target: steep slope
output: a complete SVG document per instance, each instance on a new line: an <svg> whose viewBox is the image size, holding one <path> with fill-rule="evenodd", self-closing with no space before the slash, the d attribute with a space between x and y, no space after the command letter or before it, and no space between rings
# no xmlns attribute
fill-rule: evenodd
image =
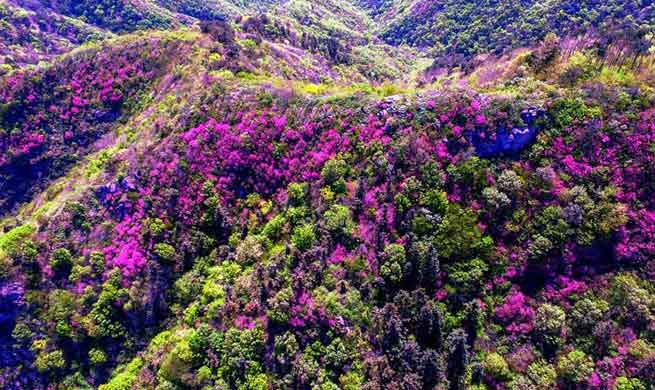
<svg viewBox="0 0 655 390"><path fill-rule="evenodd" d="M0 31L0 73L4 74L14 68L49 60L91 40L107 38L110 34L77 20L48 12L44 9L37 9L33 11L28 11L11 2L2 0L0 4L0 23L2 27Z"/></svg>
<svg viewBox="0 0 655 390"><path fill-rule="evenodd" d="M65 174L66 170L90 151L104 147L104 136L113 132L130 117L147 108L159 83L171 79L173 73L186 65L184 52L192 50L209 37L192 31L186 31L170 36L163 32L128 36L73 52L46 69L15 71L0 81L0 149L2 153L0 160L0 215L4 215L39 192L51 180ZM355 57L344 51L340 53L344 61L322 57L324 46L307 46L309 53L294 45L301 45L291 35L269 38L258 32L274 25L258 21L256 25L247 19L243 24L247 33L229 34L209 48L205 66L220 77L240 80L244 83L271 83L281 86L288 80L315 83L326 81L324 85L310 84L306 87L316 94L327 93L346 81L365 83L372 79L381 79L407 73L414 65L415 54L407 51L405 61L383 59L385 52L370 50L369 58Z"/></svg>
<svg viewBox="0 0 655 390"><path fill-rule="evenodd" d="M0 235L2 327L2 388L172 389L183 388L452 388L522 386L529 388L610 388L617 383L653 384L652 283L655 195L650 178L655 174L652 57L644 59L635 71L610 65L583 50L569 56L564 42L484 67L460 80L450 75L428 88L390 97L401 89L367 85L366 66L341 64L293 46L291 36L257 32L273 20L244 19L241 32L227 34L216 25L205 34L194 32L135 34L70 54L47 69L15 73L3 79L3 95L12 97L2 114L5 122L27 126L26 131L6 131L5 168L24 162L54 161L72 168L40 171L25 187L28 195L7 205L30 201L4 223L5 234ZM22 169L5 170L4 180L25 179ZM123 80L104 92L93 86L111 79ZM405 74L411 65L395 64L396 73Z"/></svg>
<svg viewBox="0 0 655 390"><path fill-rule="evenodd" d="M643 45L641 41L649 39L646 34L653 31L655 18L655 4L649 0L599 2L595 1L504 1L494 0L478 2L444 1L407 1L397 2L364 0L360 2L380 23L379 34L387 42L395 45L404 43L432 50L437 58L445 56L456 58L450 62L461 65L477 54L494 53L499 54L511 49L534 45L550 33L566 36L574 36L596 31L605 38L611 38L613 29L616 33L628 35L627 42L639 50Z"/></svg>

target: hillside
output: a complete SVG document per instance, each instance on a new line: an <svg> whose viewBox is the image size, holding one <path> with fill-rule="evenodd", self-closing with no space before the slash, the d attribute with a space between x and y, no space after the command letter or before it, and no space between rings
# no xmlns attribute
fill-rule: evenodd
<svg viewBox="0 0 655 390"><path fill-rule="evenodd" d="M0 4L0 70L0 389L183 390L235 389L642 390L655 387L655 64L651 2L493 2L349 1L123 1L85 2L18 0Z"/></svg>
<svg viewBox="0 0 655 390"><path fill-rule="evenodd" d="M531 0L515 1L489 0L465 3L455 0L436 2L419 0L395 2L382 0L362 0L363 5L379 20L384 21L379 32L384 41L395 44L404 43L433 50L437 56L460 56L462 61L478 54L493 53L502 53L510 49L535 45L549 33L554 33L574 36L579 34L592 33L611 40L623 38L637 48L642 47L641 40L651 40L645 35L653 30L655 19L655 4L651 1L608 1L601 4L596 1L572 1L560 0L543 2Z"/></svg>

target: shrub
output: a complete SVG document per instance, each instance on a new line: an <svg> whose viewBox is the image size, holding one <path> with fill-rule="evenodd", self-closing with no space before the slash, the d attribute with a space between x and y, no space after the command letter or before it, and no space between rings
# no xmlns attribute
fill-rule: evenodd
<svg viewBox="0 0 655 390"><path fill-rule="evenodd" d="M326 229L331 232L343 236L351 236L354 228L354 224L352 220L350 210L347 206L339 205L334 205L324 213L324 221Z"/></svg>
<svg viewBox="0 0 655 390"><path fill-rule="evenodd" d="M343 181L350 171L350 168L346 161L341 158L336 157L326 162L321 171L321 176L326 184L330 185L333 190L337 193L343 193L345 189L345 184Z"/></svg>
<svg viewBox="0 0 655 390"><path fill-rule="evenodd" d="M448 276L449 280L459 292L469 294L474 293L480 290L483 284L485 275L489 269L487 264L482 260L478 258L473 258L475 259L455 263L448 267Z"/></svg>
<svg viewBox="0 0 655 390"><path fill-rule="evenodd" d="M289 202L293 205L299 205L304 203L307 192L307 187L308 187L306 183L290 183L287 188L287 193L289 198Z"/></svg>
<svg viewBox="0 0 655 390"><path fill-rule="evenodd" d="M174 260L176 252L174 247L169 244L165 243L156 243L153 249L154 254L164 263L170 263Z"/></svg>
<svg viewBox="0 0 655 390"><path fill-rule="evenodd" d="M563 356L559 360L557 364L557 371L560 376L567 381L573 383L582 383L587 380L594 370L594 361L582 351L574 350Z"/></svg>
<svg viewBox="0 0 655 390"><path fill-rule="evenodd" d="M50 261L50 265L53 270L60 272L66 272L70 270L73 265L72 255L66 248L61 248L54 251L51 257Z"/></svg>
<svg viewBox="0 0 655 390"><path fill-rule="evenodd" d="M236 257L237 261L241 264L251 264L257 262L261 260L264 254L264 249L262 245L262 241L260 236L248 235L238 246L236 252Z"/></svg>
<svg viewBox="0 0 655 390"><path fill-rule="evenodd" d="M397 284L402 280L404 268L406 261L406 257L405 248L399 244L390 244L384 248L384 260L380 269L380 274L384 279L393 284Z"/></svg>
<svg viewBox="0 0 655 390"><path fill-rule="evenodd" d="M262 235L270 240L274 240L279 238L286 224L286 219L283 214L278 214L270 220L264 226L262 230Z"/></svg>
<svg viewBox="0 0 655 390"><path fill-rule="evenodd" d="M513 194L521 190L524 184L522 178L514 171L509 169L503 171L499 177L497 181L497 186L500 191L510 194Z"/></svg>
<svg viewBox="0 0 655 390"><path fill-rule="evenodd" d="M555 369L550 365L544 361L538 361L529 365L526 372L527 376L536 387L537 389L542 390L548 390L554 388L557 377L557 373Z"/></svg>
<svg viewBox="0 0 655 390"><path fill-rule="evenodd" d="M447 259L451 258L464 259L472 256L482 240L482 235L477 225L477 217L472 211L464 209L455 204L450 204L447 209L446 215L438 228L435 244L438 252L442 257Z"/></svg>
<svg viewBox="0 0 655 390"><path fill-rule="evenodd" d="M105 353L105 352L100 349L94 348L89 351L89 361L94 365L101 365L107 362L107 357Z"/></svg>
<svg viewBox="0 0 655 390"><path fill-rule="evenodd" d="M314 226L311 224L307 224L296 227L293 231L291 239L292 242L295 247L300 250L306 250L312 247L316 240L316 236Z"/></svg>
<svg viewBox="0 0 655 390"><path fill-rule="evenodd" d="M101 385L99 386L99 390L131 390L138 374L144 364L142 358L138 357L132 360L129 364L118 368L115 372L115 374L107 384Z"/></svg>
<svg viewBox="0 0 655 390"><path fill-rule="evenodd" d="M498 210L503 209L507 207L511 204L511 200L505 193L501 192L496 188L488 187L484 189L482 194L487 204L490 208L494 210Z"/></svg>
<svg viewBox="0 0 655 390"><path fill-rule="evenodd" d="M59 350L48 352L43 351L39 353L35 361L35 365L39 372L43 372L55 370L62 369L66 366L66 362L64 356L63 351Z"/></svg>
<svg viewBox="0 0 655 390"><path fill-rule="evenodd" d="M543 304L538 308L536 318L536 329L544 335L559 336L566 319L564 311L558 306L550 304Z"/></svg>
<svg viewBox="0 0 655 390"><path fill-rule="evenodd" d="M442 191L432 190L425 193L421 195L420 204L426 207L431 211L440 215L444 215L446 213L448 206L447 194Z"/></svg>
<svg viewBox="0 0 655 390"><path fill-rule="evenodd" d="M614 387L614 390L646 390L647 387L637 378L628 378L621 376L616 379Z"/></svg>
<svg viewBox="0 0 655 390"><path fill-rule="evenodd" d="M527 251L528 253L529 259L535 262L542 259L548 255L553 248L553 243L547 238L539 234L537 234L532 241L529 246Z"/></svg>
<svg viewBox="0 0 655 390"><path fill-rule="evenodd" d="M508 365L504 358L499 354L494 352L489 354L485 357L484 364L484 372L489 375L493 378L499 381L508 381L511 377L511 373Z"/></svg>
<svg viewBox="0 0 655 390"><path fill-rule="evenodd" d="M21 251L22 245L31 235L35 233L35 228L30 225L26 224L12 229L4 234L0 235L0 259L5 255L10 257L14 257Z"/></svg>
<svg viewBox="0 0 655 390"><path fill-rule="evenodd" d="M585 330L589 330L590 329L603 319L604 315L609 309L609 305L606 301L599 299L594 299L590 297L584 297L575 303L571 311L570 317L574 328Z"/></svg>
<svg viewBox="0 0 655 390"><path fill-rule="evenodd" d="M561 343L562 330L565 325L566 316L563 310L558 306L550 304L543 304L538 308L535 323L535 328L538 334L538 336L543 342L545 353L549 354L557 350Z"/></svg>

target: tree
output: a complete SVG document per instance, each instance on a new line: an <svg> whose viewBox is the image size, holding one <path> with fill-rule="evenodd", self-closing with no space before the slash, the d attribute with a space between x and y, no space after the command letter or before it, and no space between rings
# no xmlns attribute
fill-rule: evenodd
<svg viewBox="0 0 655 390"><path fill-rule="evenodd" d="M65 273L69 272L73 264L72 255L66 248L61 248L54 251L51 257L50 266L58 273Z"/></svg>
<svg viewBox="0 0 655 390"><path fill-rule="evenodd" d="M442 351L444 341L443 330L443 316L439 310L430 302L428 302L421 307L417 322L416 337L418 343L424 347L433 349L437 351Z"/></svg>
<svg viewBox="0 0 655 390"><path fill-rule="evenodd" d="M352 220L350 209L346 206L340 205L332 205L324 214L324 222L327 230L336 235L337 238L347 238L351 236L354 228L354 223Z"/></svg>
<svg viewBox="0 0 655 390"><path fill-rule="evenodd" d="M170 263L174 260L175 254L175 248L169 244L165 243L157 243L153 249L154 254L164 263Z"/></svg>
<svg viewBox="0 0 655 390"><path fill-rule="evenodd" d="M445 259L464 259L469 258L473 255L480 245L482 241L482 235L477 225L477 217L472 211L464 209L455 204L450 204L448 208L445 216L441 224L438 228L435 243L436 248L439 254Z"/></svg>
<svg viewBox="0 0 655 390"><path fill-rule="evenodd" d="M301 251L309 249L314 245L316 238L313 224L305 224L295 228L292 235L291 240L294 246Z"/></svg>
<svg viewBox="0 0 655 390"><path fill-rule="evenodd" d="M468 352L468 347L466 343L467 337L466 332L461 329L455 329L448 337L446 342L448 354L448 378L450 382L450 390L465 390L465 378L466 368L468 364L469 357Z"/></svg>
<svg viewBox="0 0 655 390"><path fill-rule="evenodd" d="M564 311L558 306L546 303L540 306L537 311L535 323L535 327L542 342L547 356L552 356L561 342L561 336L563 328L566 322L566 317Z"/></svg>
<svg viewBox="0 0 655 390"><path fill-rule="evenodd" d="M580 384L587 380L594 370L594 361L582 351L574 350L563 356L559 360L557 364L557 371L560 377L561 377L566 381L573 384Z"/></svg>
<svg viewBox="0 0 655 390"><path fill-rule="evenodd" d="M43 351L39 353L36 359L35 365L39 372L44 372L63 369L67 365L64 357L63 351L59 350L53 350L55 351L47 352Z"/></svg>
<svg viewBox="0 0 655 390"><path fill-rule="evenodd" d="M526 374L529 379L534 385L538 390L548 390L554 388L557 378L557 373L555 369L550 365L544 361L538 361L533 363L528 366Z"/></svg>
<svg viewBox="0 0 655 390"><path fill-rule="evenodd" d="M484 360L484 372L492 378L498 381L503 382L508 381L511 377L511 373L508 365L503 356L495 352L487 354Z"/></svg>
<svg viewBox="0 0 655 390"><path fill-rule="evenodd" d="M430 294L434 293L437 285L440 265L437 252L432 244L430 244L424 260L421 264L421 285L425 288L427 293Z"/></svg>
<svg viewBox="0 0 655 390"><path fill-rule="evenodd" d="M390 244L385 247L383 258L384 258L382 266L380 268L380 274L386 281L392 285L397 285L402 281L406 260L406 254L404 246L399 244Z"/></svg>

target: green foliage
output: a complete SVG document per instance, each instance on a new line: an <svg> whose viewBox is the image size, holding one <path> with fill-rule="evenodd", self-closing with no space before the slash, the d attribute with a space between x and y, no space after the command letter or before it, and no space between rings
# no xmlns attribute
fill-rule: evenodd
<svg viewBox="0 0 655 390"><path fill-rule="evenodd" d="M99 390L131 390L134 382L135 382L137 375L143 366L144 362L141 357L136 357L128 364L117 369L114 375L108 383L99 386Z"/></svg>
<svg viewBox="0 0 655 390"><path fill-rule="evenodd" d="M11 257L17 256L20 252L26 240L35 233L36 229L32 226L28 224L26 224L16 227L1 235L0 236L0 261L4 255Z"/></svg>
<svg viewBox="0 0 655 390"><path fill-rule="evenodd" d="M66 366L66 362L64 356L63 351L59 350L53 350L55 351L47 352L43 351L38 354L35 363L35 365L39 372L53 371L54 370L62 369Z"/></svg>
<svg viewBox="0 0 655 390"><path fill-rule="evenodd" d="M199 381L201 382L205 382L209 381L213 378L213 374L211 369L210 368L206 366L201 366L197 371L197 376Z"/></svg>
<svg viewBox="0 0 655 390"><path fill-rule="evenodd" d="M546 390L554 388L557 378L557 373L555 369L550 365L544 361L538 361L529 365L526 372L527 376L537 389L542 390Z"/></svg>
<svg viewBox="0 0 655 390"><path fill-rule="evenodd" d="M555 347L559 346L561 343L562 330L566 323L566 316L564 311L558 306L545 303L538 308L535 323L535 327L539 335L548 346Z"/></svg>
<svg viewBox="0 0 655 390"><path fill-rule="evenodd" d="M64 338L68 338L72 337L70 319L75 310L75 296L70 292L66 290L56 289L51 292L48 296L48 308L46 316L51 322L55 324L55 330L58 336Z"/></svg>
<svg viewBox="0 0 655 390"><path fill-rule="evenodd" d="M153 252L162 262L166 263L170 263L174 260L176 252L174 247L169 244L165 243L158 243L154 245Z"/></svg>
<svg viewBox="0 0 655 390"><path fill-rule="evenodd" d="M487 185L487 170L489 165L489 161L483 160L476 156L474 156L456 165L451 165L447 168L447 172L450 178L455 182L469 187L476 192L480 191Z"/></svg>
<svg viewBox="0 0 655 390"><path fill-rule="evenodd" d="M361 372L357 370L353 367L350 371L340 377L339 382L343 390L359 390L364 383L365 379Z"/></svg>
<svg viewBox="0 0 655 390"><path fill-rule="evenodd" d="M115 306L118 301L127 297L127 290L121 286L121 274L119 270L115 269L109 275L107 280L103 283L101 291L89 314L85 325L90 336L96 338L110 337L115 338L119 338L125 335L125 329L119 321L119 309Z"/></svg>
<svg viewBox="0 0 655 390"><path fill-rule="evenodd" d="M100 273L104 272L105 268L105 258L103 253L96 251L91 253L89 260L89 262L92 267L93 271L99 274Z"/></svg>
<svg viewBox="0 0 655 390"><path fill-rule="evenodd" d="M177 342L171 351L166 356L159 369L158 376L172 382L181 382L182 376L190 371L193 360L193 353L189 341L189 336L187 335ZM191 331L190 334L195 334L195 331Z"/></svg>
<svg viewBox="0 0 655 390"><path fill-rule="evenodd" d="M614 386L614 390L645 390L648 388L637 378L627 378L622 376L617 378Z"/></svg>
<svg viewBox="0 0 655 390"><path fill-rule="evenodd" d="M289 199L290 204L295 205L299 205L305 203L305 198L307 194L308 187L306 183L290 183L287 188L287 192Z"/></svg>
<svg viewBox="0 0 655 390"><path fill-rule="evenodd" d="M503 209L507 207L511 204L511 200L505 193L501 192L496 188L492 187L488 187L483 190L482 194L488 206L493 210L498 210Z"/></svg>
<svg viewBox="0 0 655 390"><path fill-rule="evenodd" d="M384 248L384 261L380 269L380 275L386 280L392 284L399 284L402 280L406 259L406 254L404 246L397 244L390 244Z"/></svg>
<svg viewBox="0 0 655 390"><path fill-rule="evenodd" d="M557 364L557 371L560 376L571 383L581 383L588 379L594 369L594 361L582 351L574 350L563 356L561 356Z"/></svg>
<svg viewBox="0 0 655 390"><path fill-rule="evenodd" d="M564 218L562 209L558 206L548 206L538 214L535 217L534 223L539 234L546 238L555 245L559 245L564 242L570 232L570 227Z"/></svg>
<svg viewBox="0 0 655 390"><path fill-rule="evenodd" d="M321 176L326 184L330 185L331 189L336 193L340 194L345 192L345 179L349 174L350 168L347 162L342 157L335 157L325 163L321 171Z"/></svg>
<svg viewBox="0 0 655 390"><path fill-rule="evenodd" d="M602 111L596 107L589 107L582 99L560 99L554 102L554 106L551 110L554 124L558 129L563 129L572 125L588 119L595 119L601 116Z"/></svg>
<svg viewBox="0 0 655 390"><path fill-rule="evenodd" d="M145 221L146 229L148 234L152 237L156 238L161 236L165 232L167 228L166 224L159 218L150 218Z"/></svg>
<svg viewBox="0 0 655 390"><path fill-rule="evenodd" d="M282 233L287 221L283 214L278 214L266 223L262 230L262 235L271 240L275 240L279 238Z"/></svg>
<svg viewBox="0 0 655 390"><path fill-rule="evenodd" d="M426 207L431 211L440 215L444 215L446 213L448 206L447 194L443 191L431 190L421 195L420 204Z"/></svg>
<svg viewBox="0 0 655 390"><path fill-rule="evenodd" d="M602 320L609 309L609 304L605 301L601 299L595 299L589 296L590 297L584 297L575 303L575 304L571 310L570 317L574 328L588 330L592 329L596 324Z"/></svg>
<svg viewBox="0 0 655 390"><path fill-rule="evenodd" d="M477 225L477 216L470 210L465 209L455 204L450 204L442 222L439 226L435 239L435 245L441 257L447 259L464 259L472 257L477 253L485 254L492 243L488 241L488 237L483 237Z"/></svg>
<svg viewBox="0 0 655 390"><path fill-rule="evenodd" d="M53 270L60 272L66 272L70 270L73 264L72 254L65 248L61 248L54 251L50 259L50 263L49 263Z"/></svg>
<svg viewBox="0 0 655 390"><path fill-rule="evenodd" d="M324 221L326 229L331 232L340 236L348 237L352 235L354 227L354 222L352 221L351 212L347 206L339 205L332 205L324 214Z"/></svg>
<svg viewBox="0 0 655 390"><path fill-rule="evenodd" d="M553 335L559 335L565 322L566 316L563 310L558 306L550 304L543 304L537 309L536 324L536 329L544 334Z"/></svg>
<svg viewBox="0 0 655 390"><path fill-rule="evenodd" d="M511 377L511 372L507 363L503 357L499 354L494 352L489 354L485 357L484 364L484 369L486 373L495 379L499 381L508 381Z"/></svg>
<svg viewBox="0 0 655 390"><path fill-rule="evenodd" d="M456 262L448 267L448 274L449 280L457 290L460 293L467 294L474 293L480 290L483 284L485 274L487 273L489 269L487 264L482 260L478 258L471 259L473 260Z"/></svg>
<svg viewBox="0 0 655 390"><path fill-rule="evenodd" d="M250 39L244 39L239 42L244 48L245 48L249 50L254 50L256 49L258 45L257 44L254 40Z"/></svg>
<svg viewBox="0 0 655 390"><path fill-rule="evenodd" d="M262 328L258 327L250 330L238 330L234 328L229 329L225 334L222 345L220 347L221 365L219 372L223 379L232 386L240 387L241 386L246 389L250 386L260 386L263 373L260 360L261 353L265 343L265 334ZM241 367L246 367L245 376L243 376Z"/></svg>
<svg viewBox="0 0 655 390"><path fill-rule="evenodd" d="M85 278L92 276L93 272L91 266L84 266L77 264L73 266L73 267L69 276L69 280L72 284L80 281Z"/></svg>
<svg viewBox="0 0 655 390"><path fill-rule="evenodd" d="M599 68L596 64L592 56L588 54L580 52L577 52L572 55L566 68L560 77L560 81L564 84L570 86L574 86L580 82L588 80L595 76L598 72Z"/></svg>
<svg viewBox="0 0 655 390"><path fill-rule="evenodd" d="M291 240L294 246L301 251L309 249L313 246L316 240L316 236L314 226L311 224L304 224L306 225L297 226L293 231L292 235Z"/></svg>
<svg viewBox="0 0 655 390"><path fill-rule="evenodd" d="M261 261L264 254L264 250L262 237L254 235L248 235L237 247L236 254L236 258L239 264L246 265L255 263Z"/></svg>
<svg viewBox="0 0 655 390"><path fill-rule="evenodd" d="M291 302L294 296L291 288L284 288L279 291L272 297L268 301L269 309L267 313L269 319L274 322L282 324L286 323L289 319L289 311L291 306Z"/></svg>
<svg viewBox="0 0 655 390"><path fill-rule="evenodd" d="M62 380L61 384L62 388L68 389L83 390L93 390L93 387L88 383L80 372L76 372L67 376Z"/></svg>
<svg viewBox="0 0 655 390"><path fill-rule="evenodd" d="M103 364L107 362L107 356L106 354L103 350L95 348L89 351L89 360L92 365L98 366Z"/></svg>
<svg viewBox="0 0 655 390"><path fill-rule="evenodd" d="M497 186L499 190L505 193L509 194L513 194L519 191L523 188L525 184L522 178L513 170L509 169L503 171L497 180Z"/></svg>
<svg viewBox="0 0 655 390"><path fill-rule="evenodd" d="M655 289L649 282L642 280L634 274L626 273L616 275L611 282L610 294L612 306L618 308L617 312L624 320L637 326L644 326L649 323L653 318L653 311L655 307L655 298L653 298L653 292Z"/></svg>
<svg viewBox="0 0 655 390"><path fill-rule="evenodd" d="M533 239L528 248L527 252L530 259L535 262L539 260L544 258L553 248L553 243L547 238L540 234L537 234Z"/></svg>

